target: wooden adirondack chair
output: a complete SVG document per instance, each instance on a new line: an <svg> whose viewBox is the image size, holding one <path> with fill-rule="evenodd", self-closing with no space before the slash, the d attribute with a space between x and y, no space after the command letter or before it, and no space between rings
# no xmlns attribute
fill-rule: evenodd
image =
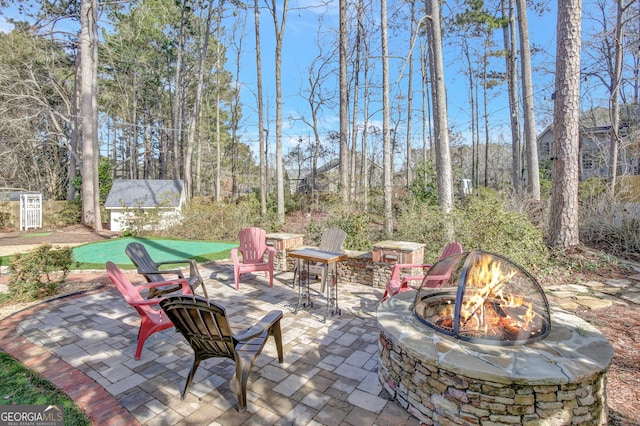
<svg viewBox="0 0 640 426"><path fill-rule="evenodd" d="M255 227L251 227L243 229L239 233L240 247L231 249L231 258L233 259L235 287L238 291L240 278L243 273L252 272L265 271L265 276L269 276L270 287L273 287L273 282L274 260L276 250L272 247L266 245L266 230ZM268 260L264 260L266 251L268 254Z"/></svg>
<svg viewBox="0 0 640 426"><path fill-rule="evenodd" d="M135 308L140 316L141 321L138 333L138 340L134 359L139 361L143 346L148 337L157 332L172 327L172 323L161 309L157 308L161 299L157 298L151 299L146 299L142 296L141 291L154 288L178 284L184 294L192 295L192 292L187 280L183 278L169 281L164 281L156 282L134 286L120 269L113 262L109 261L106 264L106 268L109 278L125 299L129 305Z"/></svg>
<svg viewBox="0 0 640 426"><path fill-rule="evenodd" d="M386 285L386 289L381 301L385 301L387 297L391 297L399 293L413 289L408 284L413 281L422 281L425 277L425 273L432 268L432 264L395 264L389 280ZM462 253L462 247L460 243L456 242L450 242L444 249L439 259L441 260L452 255ZM433 270L434 274L428 277L429 283L424 284L428 287L435 287L446 278L446 271L439 272ZM403 269L408 269L412 270L419 269L423 270L423 275L414 275L400 276Z"/></svg>
<svg viewBox="0 0 640 426"><path fill-rule="evenodd" d="M179 278L185 278L181 269L158 269L164 265L189 265L189 275L187 279L192 290L194 290L201 285L204 296L208 297L204 282L200 274L195 260L191 259L168 260L159 262L154 261L149 254L144 245L138 242L132 242L126 246L125 252L136 267L139 274L142 274L148 282L158 282L167 280L166 275L173 275ZM173 285L173 286L162 288L150 288L147 294L147 298L157 297L180 290L180 285Z"/></svg>
<svg viewBox="0 0 640 426"><path fill-rule="evenodd" d="M192 297L184 296L170 296L160 301L160 306L173 323L178 331L184 336L194 351L194 361L180 398L184 400L200 362L209 358L222 357L234 360L236 369L235 375L238 404L238 411L243 413L246 409L246 392L248 376L256 359L261 352L270 336L274 336L279 362L283 363L283 351L280 321L283 316L282 311L278 310L271 311L252 327L239 333L234 332L226 314L225 307L197 296Z"/></svg>
<svg viewBox="0 0 640 426"><path fill-rule="evenodd" d="M318 250L335 253L343 253L343 245L346 238L346 232L340 229L332 228L327 230L323 231L320 244ZM310 275L314 275L322 282L321 291L323 294L325 290L325 281L324 277L325 271L324 263L314 263L309 265L308 271Z"/></svg>

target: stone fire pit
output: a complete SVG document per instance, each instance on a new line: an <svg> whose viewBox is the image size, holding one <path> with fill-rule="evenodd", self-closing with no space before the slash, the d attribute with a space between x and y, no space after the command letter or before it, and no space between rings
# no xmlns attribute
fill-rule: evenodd
<svg viewBox="0 0 640 426"><path fill-rule="evenodd" d="M607 425L607 413L605 375L613 356L613 349L604 336L581 318L551 307L551 332L544 340L520 346L494 346L463 341L443 334L421 323L414 315L412 309L415 293L410 291L388 299L378 307L377 317L380 330L379 359L379 378L385 389L407 410L425 424L488 424L569 425L586 424Z"/></svg>

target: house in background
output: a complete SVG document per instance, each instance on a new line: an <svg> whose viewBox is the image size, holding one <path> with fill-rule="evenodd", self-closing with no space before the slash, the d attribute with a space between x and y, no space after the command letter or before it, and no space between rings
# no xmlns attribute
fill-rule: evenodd
<svg viewBox="0 0 640 426"><path fill-rule="evenodd" d="M594 177L607 177L609 169L610 132L611 128L608 109L604 108L595 108L584 113L580 120L579 165L579 181ZM640 157L638 153L638 142L633 134L632 129L640 124L640 118L638 105L625 105L621 107L620 122L620 141L618 157L618 176L635 176L640 175ZM552 126L548 126L537 138L539 159L540 163L548 161L553 165L554 144L555 140Z"/></svg>
<svg viewBox="0 0 640 426"><path fill-rule="evenodd" d="M145 227L149 228L153 227L162 228L169 226L181 218L181 210L186 201L184 182L180 180L148 180L126 179L115 179L105 202L105 209L110 210L110 230L115 231L121 231L129 228L137 222L143 223ZM144 216L154 219L146 221Z"/></svg>
<svg viewBox="0 0 640 426"><path fill-rule="evenodd" d="M307 168L293 169L287 169L287 177L289 181L289 187L292 194L310 194L313 190L327 194L334 194L338 192L340 179L339 169L340 161L336 158L318 167L314 176L313 172ZM368 185L373 187L382 185L383 174L382 167L374 162L367 160L367 164L369 176L368 181ZM356 173L360 176L362 160L359 156L356 162Z"/></svg>

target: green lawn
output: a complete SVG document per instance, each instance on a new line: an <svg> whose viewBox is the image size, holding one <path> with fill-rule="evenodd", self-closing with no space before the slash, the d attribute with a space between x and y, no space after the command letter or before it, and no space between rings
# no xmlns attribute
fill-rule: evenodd
<svg viewBox="0 0 640 426"><path fill-rule="evenodd" d="M89 419L73 402L68 396L56 388L48 381L26 368L20 363L6 353L0 351L0 404L5 405L57 405L62 407L64 414L64 426L90 425Z"/></svg>

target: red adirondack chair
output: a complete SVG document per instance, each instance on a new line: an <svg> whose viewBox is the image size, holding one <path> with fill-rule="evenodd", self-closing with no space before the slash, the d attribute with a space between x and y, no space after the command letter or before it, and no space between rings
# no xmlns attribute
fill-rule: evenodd
<svg viewBox="0 0 640 426"><path fill-rule="evenodd" d="M160 298L146 299L141 293L142 290L178 284L181 285L182 294L193 295L187 279L182 278L168 281L162 281L138 285L134 286L121 270L113 263L113 262L109 261L106 264L106 268L109 278L125 299L127 303L136 309L140 316L141 320L138 336L138 341L134 359L139 360L143 346L148 337L157 332L174 326L165 314L159 307Z"/></svg>
<svg viewBox="0 0 640 426"><path fill-rule="evenodd" d="M386 289L381 301L385 301L387 297L391 297L395 295L413 289L408 284L413 281L422 281L426 275L410 275L402 277L401 273L403 269L422 269L425 273L432 268L432 264L395 264L389 280L386 285ZM450 242L444 249L439 259L441 260L452 255L462 253L462 247L460 243L456 242ZM424 283L428 287L435 287L444 280L448 278L447 271L437 272L439 271L432 271L436 274L428 276L431 283Z"/></svg>
<svg viewBox="0 0 640 426"><path fill-rule="evenodd" d="M255 227L244 228L239 233L240 246L231 250L231 256L234 266L234 277L236 290L238 290L240 278L243 273L265 271L265 276L269 276L270 284L272 288L273 282L274 259L276 251L274 248L266 245L266 230ZM268 254L268 261L264 260L266 251ZM240 260L239 253L242 257Z"/></svg>

